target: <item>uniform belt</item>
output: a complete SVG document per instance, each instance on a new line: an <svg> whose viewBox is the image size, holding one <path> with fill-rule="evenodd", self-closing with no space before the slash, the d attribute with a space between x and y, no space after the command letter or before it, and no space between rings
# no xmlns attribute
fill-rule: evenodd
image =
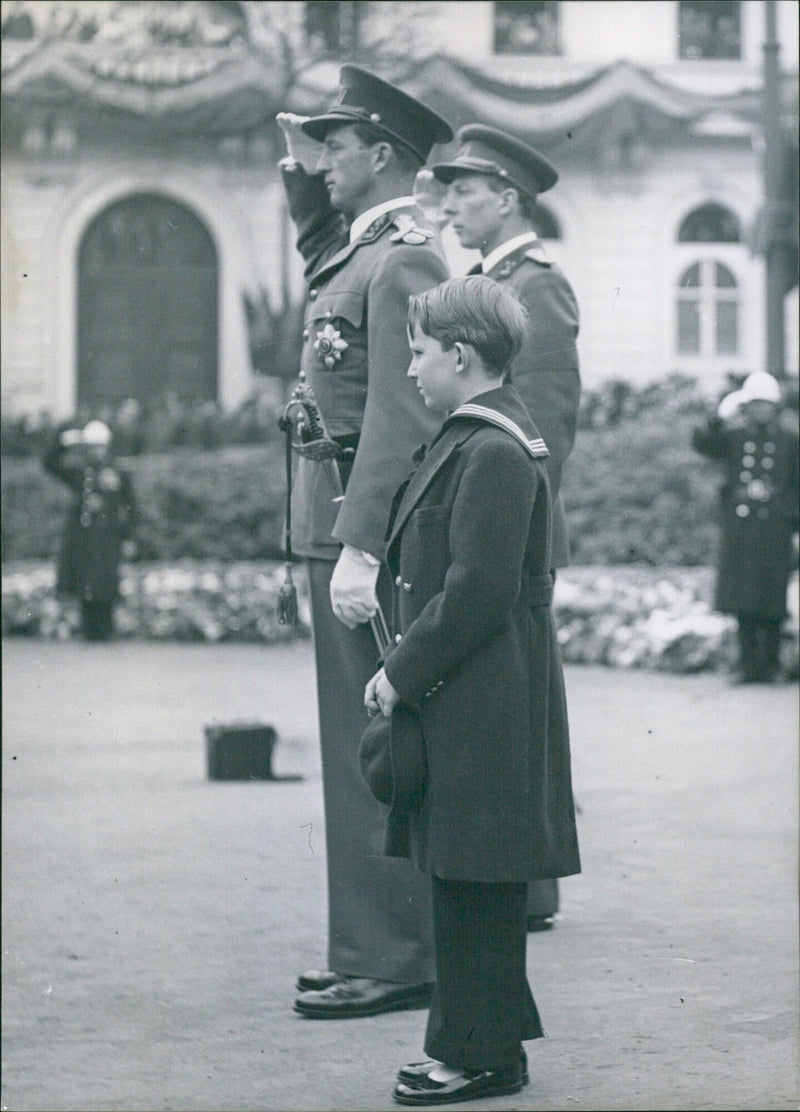
<svg viewBox="0 0 800 1112"><path fill-rule="evenodd" d="M528 601L530 607L539 607L548 606L552 602L554 590L553 580L550 572L542 575L532 577L529 581Z"/></svg>

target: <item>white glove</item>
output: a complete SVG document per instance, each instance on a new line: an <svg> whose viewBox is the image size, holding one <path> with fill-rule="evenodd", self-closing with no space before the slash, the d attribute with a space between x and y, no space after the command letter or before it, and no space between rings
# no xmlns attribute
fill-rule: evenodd
<svg viewBox="0 0 800 1112"><path fill-rule="evenodd" d="M738 390L725 396L720 402L717 409L717 415L722 421L731 419L737 413L742 401L742 391Z"/></svg>
<svg viewBox="0 0 800 1112"><path fill-rule="evenodd" d="M369 620L377 611L376 583L381 564L352 546L345 544L335 567L330 584L330 595L333 612L336 617L351 629Z"/></svg>
<svg viewBox="0 0 800 1112"><path fill-rule="evenodd" d="M302 131L301 125L311 117L288 112L281 112L276 115L276 120L282 130L285 140L289 158L299 164L307 174L313 174L316 170L322 149L322 144L312 138Z"/></svg>

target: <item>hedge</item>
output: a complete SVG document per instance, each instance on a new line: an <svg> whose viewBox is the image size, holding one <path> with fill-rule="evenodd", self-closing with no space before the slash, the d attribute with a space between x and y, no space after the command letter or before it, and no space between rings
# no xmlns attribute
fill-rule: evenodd
<svg viewBox="0 0 800 1112"><path fill-rule="evenodd" d="M707 565L713 562L716 536L715 511L719 479L716 469L693 452L689 443L692 428L700 419L695 402L683 409L678 402L643 411L613 427L581 430L565 471L563 488L575 564ZM231 447L212 452L187 449L126 459L134 478L140 517L137 533L140 560L214 559L255 560L280 556L285 494L283 447L279 440L261 447ZM57 551L66 498L63 487L44 473L36 459L5 457L2 472L2 543L4 560L53 558Z"/></svg>

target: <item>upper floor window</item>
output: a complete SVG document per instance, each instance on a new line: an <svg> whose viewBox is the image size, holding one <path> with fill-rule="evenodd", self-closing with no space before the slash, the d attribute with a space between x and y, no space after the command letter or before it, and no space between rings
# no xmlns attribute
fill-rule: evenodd
<svg viewBox="0 0 800 1112"><path fill-rule="evenodd" d="M317 57L337 55L358 49L360 39L360 27L367 14L368 4L357 0L305 0L305 32L306 42L310 52Z"/></svg>
<svg viewBox="0 0 800 1112"><path fill-rule="evenodd" d="M741 3L736 0L678 0L679 20L678 34L680 58L691 60L714 59L741 59Z"/></svg>
<svg viewBox="0 0 800 1112"><path fill-rule="evenodd" d="M678 241L685 243L741 243L741 230L739 221L735 214L722 205L711 202L692 210L683 220L678 231Z"/></svg>
<svg viewBox="0 0 800 1112"><path fill-rule="evenodd" d="M494 7L494 51L500 54L518 53L543 55L560 53L558 10L559 4L553 0L496 0Z"/></svg>

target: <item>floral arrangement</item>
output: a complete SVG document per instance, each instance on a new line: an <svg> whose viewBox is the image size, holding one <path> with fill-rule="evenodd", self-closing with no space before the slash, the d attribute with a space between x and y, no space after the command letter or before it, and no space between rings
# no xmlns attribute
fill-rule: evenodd
<svg viewBox="0 0 800 1112"><path fill-rule="evenodd" d="M564 661L680 672L732 669L737 655L735 620L712 611L714 571L709 568L655 568L643 566L571 567L558 572L555 595L555 616ZM235 562L182 560L176 563L125 564L122 569L121 598L116 614L117 635L125 638L208 642L235 641L274 643L311 635L307 584L302 566L294 569L301 618L297 626L281 625L277 619L278 593L284 577L283 565L273 561ZM79 616L74 602L56 597L54 566L40 562L15 562L4 566L2 598L2 628L4 636L23 635L66 640L79 634ZM798 675L798 580L795 574L790 591L790 619L784 626L783 667L786 676Z"/></svg>

